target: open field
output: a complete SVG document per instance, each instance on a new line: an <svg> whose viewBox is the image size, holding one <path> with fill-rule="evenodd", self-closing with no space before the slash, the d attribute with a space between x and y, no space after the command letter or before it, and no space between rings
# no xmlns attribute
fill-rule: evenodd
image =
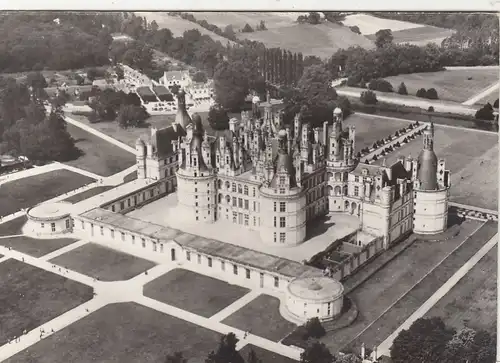
<svg viewBox="0 0 500 363"><path fill-rule="evenodd" d="M264 349L259 347L248 344L239 351L241 357L247 361L248 355L252 349L253 349L259 359L264 363L296 363L298 362L292 359L275 353Z"/></svg>
<svg viewBox="0 0 500 363"><path fill-rule="evenodd" d="M155 20L160 28L168 28L172 33L175 37L181 36L185 31L195 29L199 30L202 35L207 35L211 37L214 41L220 41L224 46L228 43L234 46L234 42L226 38L220 36L206 29L195 23L183 19L179 17L170 16L165 12L137 12L136 14L139 16L146 17L148 22Z"/></svg>
<svg viewBox="0 0 500 363"><path fill-rule="evenodd" d="M440 242L416 241L399 255L349 294L349 297L358 305L359 315L353 324L346 328L328 334L322 340L334 353L348 344L370 324L376 320L384 311L398 300L402 295L408 291L437 264L456 247L462 243L468 236L481 226L481 222L473 221L466 221L461 224L459 235L449 240Z"/></svg>
<svg viewBox="0 0 500 363"><path fill-rule="evenodd" d="M270 29L293 25L298 15L297 13L294 18L285 13L273 12L191 12L197 20L206 20L208 23L213 24L223 29L228 25L232 25L234 30L242 29L248 23L254 30L261 20L265 22L266 28Z"/></svg>
<svg viewBox="0 0 500 363"><path fill-rule="evenodd" d="M5 363L26 363L30 362L45 363L67 363L110 362L130 363L145 362L157 363L164 362L167 354L172 354L177 351L181 351L189 362L203 362L210 351L217 348L220 337L218 333L134 303L124 303L108 305L61 330L5 361Z"/></svg>
<svg viewBox="0 0 500 363"><path fill-rule="evenodd" d="M157 265L150 261L102 246L93 243L89 243L54 258L50 262L103 281L110 281L127 280Z"/></svg>
<svg viewBox="0 0 500 363"><path fill-rule="evenodd" d="M425 25L396 20L379 18L368 13L359 13L357 14L347 15L342 22L345 26L358 26L358 27L363 35L367 35L374 34L378 31L382 29L391 29L393 33L399 31L409 29L425 27Z"/></svg>
<svg viewBox="0 0 500 363"><path fill-rule="evenodd" d="M120 127L116 121L95 123L91 124L85 116L71 114L69 117L70 118L83 123L109 136L130 146L135 147L135 143L137 138L150 135L149 128L132 128L124 129ZM167 115L163 116L157 116L149 118L147 121L150 125L158 128L159 129L171 125L175 119L175 115ZM135 156L101 139L99 137L100 143L106 143L110 147L118 149L117 153L121 153L127 161L131 158L135 161ZM90 135L83 130L79 129L87 135ZM98 136L91 135L94 139ZM80 147L79 142L76 146ZM85 137L86 139L93 140L89 138Z"/></svg>
<svg viewBox="0 0 500 363"><path fill-rule="evenodd" d="M293 331L296 327L296 325L284 319L279 312L280 301L276 298L268 295L259 295L259 296L224 320L223 323L228 325L274 341L279 341Z"/></svg>
<svg viewBox="0 0 500 363"><path fill-rule="evenodd" d="M65 163L102 176L109 176L121 171L135 164L135 155L124 150L76 126L68 124L67 127L68 131L76 141L76 146L84 153L78 159Z"/></svg>
<svg viewBox="0 0 500 363"><path fill-rule="evenodd" d="M95 181L94 179L65 169L61 169L31 176L2 184L0 188L0 217L12 214L22 209L30 207L65 193L79 188Z"/></svg>
<svg viewBox="0 0 500 363"><path fill-rule="evenodd" d="M394 120L390 120L378 118L365 114L354 113L346 118L344 122L343 121L344 126L355 126L356 131L355 148L355 153L366 147L370 148L374 142L395 133L399 129L409 126L412 122L401 120L402 121Z"/></svg>
<svg viewBox="0 0 500 363"><path fill-rule="evenodd" d="M451 170L451 181L450 200L458 203L496 210L498 205L498 135L491 133L470 131L466 129L452 128L435 125L434 149L438 158L446 160L446 169ZM421 136L385 157L388 165L396 161L399 155L406 156L410 155L417 158L423 146ZM380 165L382 158L375 162Z"/></svg>
<svg viewBox="0 0 500 363"><path fill-rule="evenodd" d="M53 252L73 243L78 240L71 238L38 239L25 236L19 236L15 237L4 238L0 239L0 245L12 248L12 249L29 255L35 257L40 257Z"/></svg>
<svg viewBox="0 0 500 363"><path fill-rule="evenodd" d="M369 346L377 345L381 343L415 311L436 291L497 232L497 223L489 222L485 224L461 246L448 257L436 268L417 284L401 299L395 304L368 329L349 345L354 349L361 346L362 342Z"/></svg>
<svg viewBox="0 0 500 363"><path fill-rule="evenodd" d="M63 200L72 203L76 203L102 193L108 190L113 188L113 186L101 186L93 188L92 188L82 192L74 195Z"/></svg>
<svg viewBox="0 0 500 363"><path fill-rule="evenodd" d="M499 80L498 72L498 68L470 68L472 69L449 70L434 72L406 74L388 77L386 78L393 86L396 91L401 82L405 83L409 95L416 95L417 90L421 88L435 88L438 94L439 99L457 102L464 102ZM473 77L469 81L468 77Z"/></svg>
<svg viewBox="0 0 500 363"><path fill-rule="evenodd" d="M434 43L440 46L443 40L453 35L454 31L450 29L447 29L431 26L426 25L422 27L401 30L392 32L394 39L394 43L410 43L410 44L423 46L429 43ZM367 37L375 41L375 35L371 35Z"/></svg>
<svg viewBox="0 0 500 363"><path fill-rule="evenodd" d="M93 295L93 289L87 286L13 259L10 259L0 264L0 275L2 281L0 285L0 318L2 322L0 332L0 345L7 344L7 340L21 335L25 329L29 331L51 320L65 312L91 299Z"/></svg>
<svg viewBox="0 0 500 363"><path fill-rule="evenodd" d="M497 286L496 282L497 270L497 247L495 247L482 258L476 266L474 266L460 282L456 285L426 314L426 317L438 316L442 318L446 324L453 327L458 330L466 326L477 330L481 329L486 330L492 333L496 333L496 325L497 315L496 311L497 303Z"/></svg>
<svg viewBox="0 0 500 363"><path fill-rule="evenodd" d="M304 24L294 24L294 25L250 33L237 33L239 39L248 39L262 42L268 47L279 47L283 49L287 49L293 52L301 52L305 55L314 55L323 58L329 57L339 49L342 48L346 49L351 46L360 46L364 48L370 48L374 47L373 42L361 35L352 32L349 28L333 23L326 22L318 25Z"/></svg>
<svg viewBox="0 0 500 363"><path fill-rule="evenodd" d="M145 285L144 288L144 295L159 301L208 318L234 302L246 294L249 290L239 286L229 284L223 281L219 280L190 271L178 268L180 269L175 269ZM192 258L197 258L193 253Z"/></svg>

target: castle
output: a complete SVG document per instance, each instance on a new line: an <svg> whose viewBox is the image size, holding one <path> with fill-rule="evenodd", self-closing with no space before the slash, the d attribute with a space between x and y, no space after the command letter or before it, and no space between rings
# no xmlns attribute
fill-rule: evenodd
<svg viewBox="0 0 500 363"><path fill-rule="evenodd" d="M347 213L358 217L361 230L376 236L383 236L385 248L413 231L422 234L436 234L446 230L450 175L443 160L438 160L433 150L434 128L432 122L424 132L424 145L418 159L401 158L390 166L362 164L355 156L355 127L344 128L342 110L335 108L332 123L325 121L321 127L313 128L303 121L303 110L296 115L291 127L283 124L283 114L275 111L269 99L261 105L256 98L252 112L242 112L240 121L234 118L229 121L229 130L208 133L203 127L201 117L195 113L191 119L186 110L184 92L180 91L178 97L178 110L174 125L160 130L152 128L149 140L137 140L138 178L167 181L167 190L178 190L178 214L192 222L209 223L224 220L258 232L263 243L286 246L298 245L305 240L308 223L329 213ZM259 108L265 109L261 116Z"/></svg>

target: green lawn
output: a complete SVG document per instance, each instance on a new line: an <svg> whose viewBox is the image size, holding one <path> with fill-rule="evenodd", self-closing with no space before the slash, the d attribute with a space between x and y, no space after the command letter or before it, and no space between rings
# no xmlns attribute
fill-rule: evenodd
<svg viewBox="0 0 500 363"><path fill-rule="evenodd" d="M146 296L182 309L208 318L234 302L246 294L249 290L240 286L232 285L222 281L187 270L181 269L175 269L152 281L144 286L144 295Z"/></svg>
<svg viewBox="0 0 500 363"><path fill-rule="evenodd" d="M259 296L224 320L223 323L244 331L248 331L253 334L275 341L279 341L293 331L296 327L296 325L284 319L279 312L280 301L276 298L268 295L259 295Z"/></svg>
<svg viewBox="0 0 500 363"><path fill-rule="evenodd" d="M426 317L438 316L442 318L448 326L451 326L458 330L466 326L478 330L482 329L494 333L496 332L497 310L497 285L496 281L497 271L497 247L495 247L482 258L477 264L426 314Z"/></svg>
<svg viewBox="0 0 500 363"><path fill-rule="evenodd" d="M119 172L135 164L135 155L92 134L78 127L68 124L67 128L72 137L76 140L76 146L81 150L82 154L78 159L67 162L66 164L103 176L109 176Z"/></svg>
<svg viewBox="0 0 500 363"><path fill-rule="evenodd" d="M0 244L6 247L10 247L14 250L36 257L40 257L53 252L71 244L77 241L77 239L69 238L40 239L37 239L25 236L20 236L18 237L4 238L0 239Z"/></svg>
<svg viewBox="0 0 500 363"><path fill-rule="evenodd" d="M64 169L61 169L20 179L2 184L0 188L0 216L5 216L16 212L24 208L27 208L65 193L79 188L95 181L95 179Z"/></svg>
<svg viewBox="0 0 500 363"><path fill-rule="evenodd" d="M97 278L102 281L108 281L127 280L157 265L150 261L146 260L93 243L89 243L54 258L50 262L92 277Z"/></svg>
<svg viewBox="0 0 500 363"><path fill-rule="evenodd" d="M436 88L439 99L461 103L476 95L499 80L498 69L482 69L472 68L469 70L448 70L436 72L405 74L385 78L392 84L396 90L401 82L405 83L409 95L416 95L416 91L421 88Z"/></svg>
<svg viewBox="0 0 500 363"><path fill-rule="evenodd" d="M477 132L466 129L444 127L436 124L435 128L434 147L438 159L445 159L447 168L451 173L451 181L452 185L450 193L451 201L484 208L496 210L498 205L498 152L498 136L494 133ZM406 156L410 155L415 159L423 148L422 138L419 137L385 157L387 166L396 161L399 155ZM379 159L375 164L380 164L383 159Z"/></svg>
<svg viewBox="0 0 500 363"><path fill-rule="evenodd" d="M0 345L6 344L7 340L20 335L25 329L29 331L47 322L89 300L93 297L93 289L90 287L13 259L10 259L0 264L0 319L1 323L0 336Z"/></svg>
<svg viewBox="0 0 500 363"><path fill-rule="evenodd" d="M467 261L497 232L498 227L497 223L489 222L485 224L460 247L455 251L435 269L421 281L368 329L350 344L350 347L354 349L364 343L370 347L381 343L415 311L436 291Z"/></svg>
<svg viewBox="0 0 500 363"><path fill-rule="evenodd" d="M387 308L393 304L448 254L457 246L465 240L467 236L481 226L481 222L473 221L464 221L461 226L459 235L446 241L434 242L416 241L363 283L351 292L348 296L358 305L359 315L352 325L343 329L328 334L322 340L334 353L345 346L381 315ZM388 320L388 324L394 323Z"/></svg>
<svg viewBox="0 0 500 363"><path fill-rule="evenodd" d="M63 200L72 203L77 203L81 201L102 193L113 188L113 186L100 186L81 192Z"/></svg>
<svg viewBox="0 0 500 363"><path fill-rule="evenodd" d="M296 363L297 361L262 348L249 344L248 344L239 351L240 355L247 361L249 352L253 349L258 358L264 363Z"/></svg>
<svg viewBox="0 0 500 363"><path fill-rule="evenodd" d="M26 363L30 362L45 363L82 363L97 362L136 363L140 362L163 363L166 356L180 350L190 363L203 362L210 351L217 348L220 337L218 333L134 303L120 303L106 306L48 337L3 362L8 363Z"/></svg>
<svg viewBox="0 0 500 363"><path fill-rule="evenodd" d="M354 113L346 118L343 123L344 127L349 126L355 126L356 133L355 136L355 153L366 147L370 148L376 140L380 140L394 134L398 130L404 127L408 127L412 122L408 121L400 120L402 121L385 119L365 114Z"/></svg>

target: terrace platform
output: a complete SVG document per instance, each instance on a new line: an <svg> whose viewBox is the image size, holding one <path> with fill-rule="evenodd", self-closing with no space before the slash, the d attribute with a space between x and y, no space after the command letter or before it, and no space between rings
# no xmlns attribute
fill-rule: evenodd
<svg viewBox="0 0 500 363"><path fill-rule="evenodd" d="M177 192L146 205L127 214L127 216L169 227L206 238L218 240L227 243L299 262L309 259L316 254L323 251L334 241L347 235L359 228L359 221L355 216L336 214L330 215L309 228L307 241L299 245L287 247L275 247L262 243L258 231L253 231L226 221L218 221L213 224L197 224L185 222L176 212L177 198ZM358 236L365 243L371 240L373 236L362 233Z"/></svg>

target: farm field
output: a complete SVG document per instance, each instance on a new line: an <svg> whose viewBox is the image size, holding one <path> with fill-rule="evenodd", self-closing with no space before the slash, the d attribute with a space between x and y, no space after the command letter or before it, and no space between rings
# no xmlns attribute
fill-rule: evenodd
<svg viewBox="0 0 500 363"><path fill-rule="evenodd" d="M116 121L106 122L102 122L91 124L85 116L77 115L70 115L69 118L70 118L83 123L109 136L130 146L135 147L135 143L137 138L150 135L150 131L148 127L142 128L134 128L124 129L120 127ZM151 117L147 121L150 125L158 128L162 128L171 125L175 119L175 115L167 115L163 116L157 116ZM115 153L126 155L127 159L132 158L134 162L127 166L123 167L120 171L134 164L135 159L134 155L111 144L95 136L90 134L91 137L99 139L101 143L104 143L110 147L118 149ZM89 134L83 130L87 136ZM76 145L80 148L80 143ZM72 125L68 125L69 128Z"/></svg>
<svg viewBox="0 0 500 363"><path fill-rule="evenodd" d="M190 362L203 362L210 351L215 350L219 344L220 334L174 317L134 303L121 303L108 305L40 341L34 345L4 361L4 363L26 363L30 362L45 363L62 363L115 362L126 363L149 362L164 362L167 355L179 351L183 352L184 356Z"/></svg>
<svg viewBox="0 0 500 363"><path fill-rule="evenodd" d="M67 130L76 141L75 144L83 153L79 158L65 163L102 176L109 176L119 172L135 164L135 155L112 144L107 141L76 126L67 124Z"/></svg>
<svg viewBox="0 0 500 363"><path fill-rule="evenodd" d="M358 305L359 315L352 325L343 329L330 333L321 339L332 351L337 351L348 344L365 330L367 326L378 319L385 310L397 301L404 294L411 290L416 283L421 279L458 246L465 241L468 235L476 231L483 224L477 221L465 220L460 227L460 234L446 241L429 241L417 240L393 260L373 275L365 282L352 291L348 296ZM394 324L394 319L388 319L387 324ZM379 336L382 340L387 337ZM398 326L397 322L394 328ZM368 346L373 346L368 344L364 342Z"/></svg>
<svg viewBox="0 0 500 363"><path fill-rule="evenodd" d="M93 295L93 289L87 286L50 272L38 268L13 259L0 263L0 274L2 280L0 286L0 314L2 325L0 332L0 345L4 345L8 340L21 335L25 329L29 331L43 324L91 299Z"/></svg>
<svg viewBox="0 0 500 363"><path fill-rule="evenodd" d="M0 205L0 217L14 213L22 209L31 207L35 205L53 198L62 194L79 188L95 181L94 179L65 169L61 169L45 173L34 175L3 184L0 189L0 199L2 202Z"/></svg>
<svg viewBox="0 0 500 363"><path fill-rule="evenodd" d="M409 95L416 95L417 90L421 88L435 88L438 94L440 100L452 101L462 103L479 93L499 80L498 72L498 68L470 68L472 69L449 70L434 72L409 74L387 77L386 80L390 82L396 91L400 83L404 82L407 88ZM468 77L473 77L469 81Z"/></svg>
<svg viewBox="0 0 500 363"><path fill-rule="evenodd" d="M155 263L118 251L92 243L88 243L53 259L50 262L103 281L112 281L127 280L155 266Z"/></svg>
<svg viewBox="0 0 500 363"><path fill-rule="evenodd" d="M295 329L296 325L284 319L281 315L279 311L280 300L274 297L267 295L259 295L259 296L237 311L223 321L223 323L244 331L250 331L251 333L277 342L281 340Z"/></svg>
<svg viewBox="0 0 500 363"><path fill-rule="evenodd" d="M477 330L482 329L494 334L496 330L497 285L496 283L497 269L497 246L496 246L481 259L478 264L469 271L425 316L430 317L437 316L442 318L446 324L458 330L466 326Z"/></svg>
<svg viewBox="0 0 500 363"><path fill-rule="evenodd" d="M225 46L228 42L232 45L234 45L234 42L226 38L220 36L206 29L195 23L183 19L179 17L170 16L165 12L136 12L137 16L146 17L148 22L155 20L159 26L159 28L168 28L172 33L175 37L181 36L185 31L195 29L199 30L202 35L207 35L211 37L214 41L219 41Z"/></svg>
<svg viewBox="0 0 500 363"><path fill-rule="evenodd" d="M345 19L341 22L347 26L358 26L358 27L363 35L367 35L374 34L378 31L382 29L389 29L393 32L409 29L426 27L425 25L396 20L379 18L368 13L359 13L357 14L347 15Z"/></svg>
<svg viewBox="0 0 500 363"><path fill-rule="evenodd" d="M374 142L395 133L398 130L411 124L411 121L400 120L402 121L394 120L390 120L373 117L367 114L354 113L346 118L343 122L344 127L349 126L355 126L356 133L355 146L355 153L366 147L370 148Z"/></svg>
<svg viewBox="0 0 500 363"><path fill-rule="evenodd" d="M443 40L453 35L454 31L450 29L446 29L432 26L425 25L425 26L416 28L408 29L401 30L392 32L394 39L394 43L409 43L415 45L419 45L423 46L429 43L434 43L440 46ZM375 39L374 34L367 37L373 40Z"/></svg>
<svg viewBox="0 0 500 363"><path fill-rule="evenodd" d="M305 55L314 55L323 58L329 57L340 48L347 48L351 46L360 46L364 48L374 48L373 42L361 35L352 32L349 28L329 22L316 25L304 24L299 24L250 33L237 33L238 38L263 42L268 47L278 47L289 50L293 52L301 52Z"/></svg>
<svg viewBox="0 0 500 363"><path fill-rule="evenodd" d="M444 158L446 162L446 169L450 170L452 184L450 192L450 201L494 210L498 209L498 136L494 133L481 132L464 129L447 127L435 124L434 149L438 159ZM422 137L419 137L391 153L385 156L387 165L397 161L398 156L406 156L418 157L423 145ZM374 162L380 166L382 158Z"/></svg>
<svg viewBox="0 0 500 363"><path fill-rule="evenodd" d="M260 24L261 20L265 22L266 28L270 29L293 25L299 13L294 13L290 14L277 12L191 12L197 20L206 20L208 23L213 24L223 29L228 25L232 25L234 30L238 30L244 27L248 23L251 27L255 29L255 25Z"/></svg>
<svg viewBox="0 0 500 363"><path fill-rule="evenodd" d="M144 286L144 295L151 298L159 301L208 318L234 302L250 291L245 288L235 285L231 285L226 282L190 271L178 268L173 270L149 283ZM193 253L192 258L196 257Z"/></svg>

